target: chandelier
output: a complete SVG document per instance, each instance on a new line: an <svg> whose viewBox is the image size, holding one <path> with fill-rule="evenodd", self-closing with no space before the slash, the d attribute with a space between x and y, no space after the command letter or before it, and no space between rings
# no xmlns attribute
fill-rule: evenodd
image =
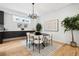
<svg viewBox="0 0 79 59"><path fill-rule="evenodd" d="M32 9L33 7L32 14L28 14L30 15L28 17L32 19L37 19L38 17L38 15L34 13L34 4L36 3L32 3Z"/></svg>

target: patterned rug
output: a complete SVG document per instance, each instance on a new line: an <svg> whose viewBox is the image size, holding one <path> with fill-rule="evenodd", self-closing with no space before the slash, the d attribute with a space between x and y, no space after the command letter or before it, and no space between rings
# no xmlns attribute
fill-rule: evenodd
<svg viewBox="0 0 79 59"><path fill-rule="evenodd" d="M39 49L35 47L34 48L34 52L33 49L33 45L30 45L30 49L27 43L27 47L26 45L26 41L25 40L20 42L24 45L22 46L25 47L29 52L30 50L31 55L34 56L53 56L54 52L58 50L58 49L62 47L63 46L56 43L53 43L51 46L50 44L43 48L42 47L39 54Z"/></svg>

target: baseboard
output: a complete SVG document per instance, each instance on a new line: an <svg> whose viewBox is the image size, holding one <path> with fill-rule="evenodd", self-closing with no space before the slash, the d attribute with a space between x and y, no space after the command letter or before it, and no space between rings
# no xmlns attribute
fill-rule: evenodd
<svg viewBox="0 0 79 59"><path fill-rule="evenodd" d="M56 40L52 40L55 42L60 44L64 44L62 45L66 44L66 43Z"/></svg>

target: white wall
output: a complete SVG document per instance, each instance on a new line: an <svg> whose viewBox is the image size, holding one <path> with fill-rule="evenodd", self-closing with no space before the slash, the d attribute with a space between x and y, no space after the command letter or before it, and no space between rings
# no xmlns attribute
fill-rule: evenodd
<svg viewBox="0 0 79 59"><path fill-rule="evenodd" d="M14 14L15 16L26 17L27 15L23 13L17 11L11 10L7 8L4 8L0 6L0 10L4 11L4 26L6 29L6 31L20 31L21 29L17 27L17 23L13 21L14 17L13 19ZM33 28L33 26L34 28L36 23L37 22L32 20L30 24L29 24L27 28L25 28L25 31L30 30L34 29ZM35 24L33 24L34 22Z"/></svg>
<svg viewBox="0 0 79 59"><path fill-rule="evenodd" d="M17 29L17 25L14 21L13 23L13 15L12 14L4 13L4 27L5 27L7 31L16 31Z"/></svg>
<svg viewBox="0 0 79 59"><path fill-rule="evenodd" d="M17 24L18 23L13 20L14 19L13 16L15 15L12 14L4 13L4 27L5 27L7 31L21 31L21 28L18 28ZM29 23L27 28L23 28L26 30L24 31L28 30L32 30L34 25L35 24L30 23L30 25Z"/></svg>
<svg viewBox="0 0 79 59"><path fill-rule="evenodd" d="M13 16L15 15L12 14L4 13L4 27L5 27L7 31L21 31L21 28L18 28L17 24L18 23L13 20L14 19ZM27 25L29 26L27 28L23 28L26 30L24 31L28 30L32 30L35 24L31 23ZM32 22L32 21L31 20L31 22Z"/></svg>
<svg viewBox="0 0 79 59"><path fill-rule="evenodd" d="M61 25L61 21L66 17L68 16L72 16L78 14L79 14L79 4L73 4L69 5L63 8L50 13L50 14L45 15L47 16L42 17L41 21L43 26L45 24L43 23L47 20L49 20L58 19L59 21L59 31L57 32L52 32L53 34L53 39L59 41L66 43L69 43L71 40L71 33L69 32L64 33L64 29ZM78 31L74 31L75 40L79 45L79 38L78 40L79 36L79 32Z"/></svg>

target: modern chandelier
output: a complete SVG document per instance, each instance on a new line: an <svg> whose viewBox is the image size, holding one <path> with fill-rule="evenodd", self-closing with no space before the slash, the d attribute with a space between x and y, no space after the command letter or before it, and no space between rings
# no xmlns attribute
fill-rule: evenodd
<svg viewBox="0 0 79 59"><path fill-rule="evenodd" d="M33 7L32 14L28 14L30 15L28 17L32 19L37 19L38 17L38 15L34 13L34 4L36 3L32 3L32 9Z"/></svg>

